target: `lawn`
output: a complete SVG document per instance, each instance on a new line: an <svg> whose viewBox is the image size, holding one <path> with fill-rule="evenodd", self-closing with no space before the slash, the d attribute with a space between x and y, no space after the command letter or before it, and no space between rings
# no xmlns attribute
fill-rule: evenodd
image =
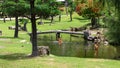
<svg viewBox="0 0 120 68"><path fill-rule="evenodd" d="M5 23L2 22L4 21L0 21L0 30L4 31L2 36L0 36L0 68L119 68L120 62L119 60L107 59L90 58L86 58L72 57L58 56L50 54L50 56L40 57L34 57L32 58L27 56L31 54L31 50L32 50L31 44L29 40L29 35L28 37L27 32L21 31L19 31L19 38L13 38L14 34L14 30L10 30L9 31L8 26L14 25L14 21L8 21ZM79 20L83 18L82 17L78 17L75 13L74 17L73 22L69 22L69 18L70 17L66 16L65 17L61 22L57 22L58 19L56 17L55 21L57 21L51 25L49 25L49 23L42 25L36 25L38 26L37 29L41 31L52 30L62 29L66 29L70 27L79 27L84 25L85 24L89 23L89 20ZM31 25L32 24L28 23L27 28L28 28L28 32L31 32ZM24 41L25 39L25 42L21 42ZM44 21L46 21L45 19Z"/></svg>

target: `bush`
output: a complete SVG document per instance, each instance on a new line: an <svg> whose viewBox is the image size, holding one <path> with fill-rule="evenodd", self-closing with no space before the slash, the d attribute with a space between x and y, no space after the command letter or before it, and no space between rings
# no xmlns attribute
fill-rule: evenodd
<svg viewBox="0 0 120 68"><path fill-rule="evenodd" d="M120 28L120 20L114 17L109 17L105 23L106 23L107 29L106 35L110 43L112 43L116 45L120 45L120 30L119 32Z"/></svg>

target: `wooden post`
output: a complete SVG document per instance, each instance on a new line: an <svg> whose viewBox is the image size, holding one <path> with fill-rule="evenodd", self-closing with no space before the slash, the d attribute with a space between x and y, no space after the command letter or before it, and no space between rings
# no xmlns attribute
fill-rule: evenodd
<svg viewBox="0 0 120 68"><path fill-rule="evenodd" d="M56 39L57 41L60 37L60 33L58 31L56 34Z"/></svg>

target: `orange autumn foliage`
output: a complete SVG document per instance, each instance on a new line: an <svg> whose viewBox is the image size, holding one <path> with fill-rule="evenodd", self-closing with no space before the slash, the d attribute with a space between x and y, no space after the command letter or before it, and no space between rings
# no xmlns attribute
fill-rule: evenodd
<svg viewBox="0 0 120 68"><path fill-rule="evenodd" d="M99 13L101 10L101 2L94 2L94 0L87 0L87 2L85 3L81 3L76 6L76 12L80 15L82 15L86 12L83 10L86 10L87 14L86 15L92 16L88 14L92 14L91 13L91 11L93 15L94 13L94 16L99 16L100 14ZM87 10L87 8L90 8L92 10ZM88 13L88 12L89 12L90 13Z"/></svg>
<svg viewBox="0 0 120 68"><path fill-rule="evenodd" d="M96 13L99 12L99 8L92 8L92 11Z"/></svg>
<svg viewBox="0 0 120 68"><path fill-rule="evenodd" d="M85 3L81 3L77 5L76 7L76 11L80 16L82 13L82 8L86 7L87 5Z"/></svg>

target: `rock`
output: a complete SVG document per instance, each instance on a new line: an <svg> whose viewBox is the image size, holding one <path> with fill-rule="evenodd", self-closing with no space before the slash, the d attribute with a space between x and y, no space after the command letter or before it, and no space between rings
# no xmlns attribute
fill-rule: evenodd
<svg viewBox="0 0 120 68"><path fill-rule="evenodd" d="M15 30L15 26L9 26L8 29L13 30ZM21 29L19 26L18 28L19 32Z"/></svg>
<svg viewBox="0 0 120 68"><path fill-rule="evenodd" d="M38 46L38 54L41 56L45 56L50 54L50 50L48 46Z"/></svg>

